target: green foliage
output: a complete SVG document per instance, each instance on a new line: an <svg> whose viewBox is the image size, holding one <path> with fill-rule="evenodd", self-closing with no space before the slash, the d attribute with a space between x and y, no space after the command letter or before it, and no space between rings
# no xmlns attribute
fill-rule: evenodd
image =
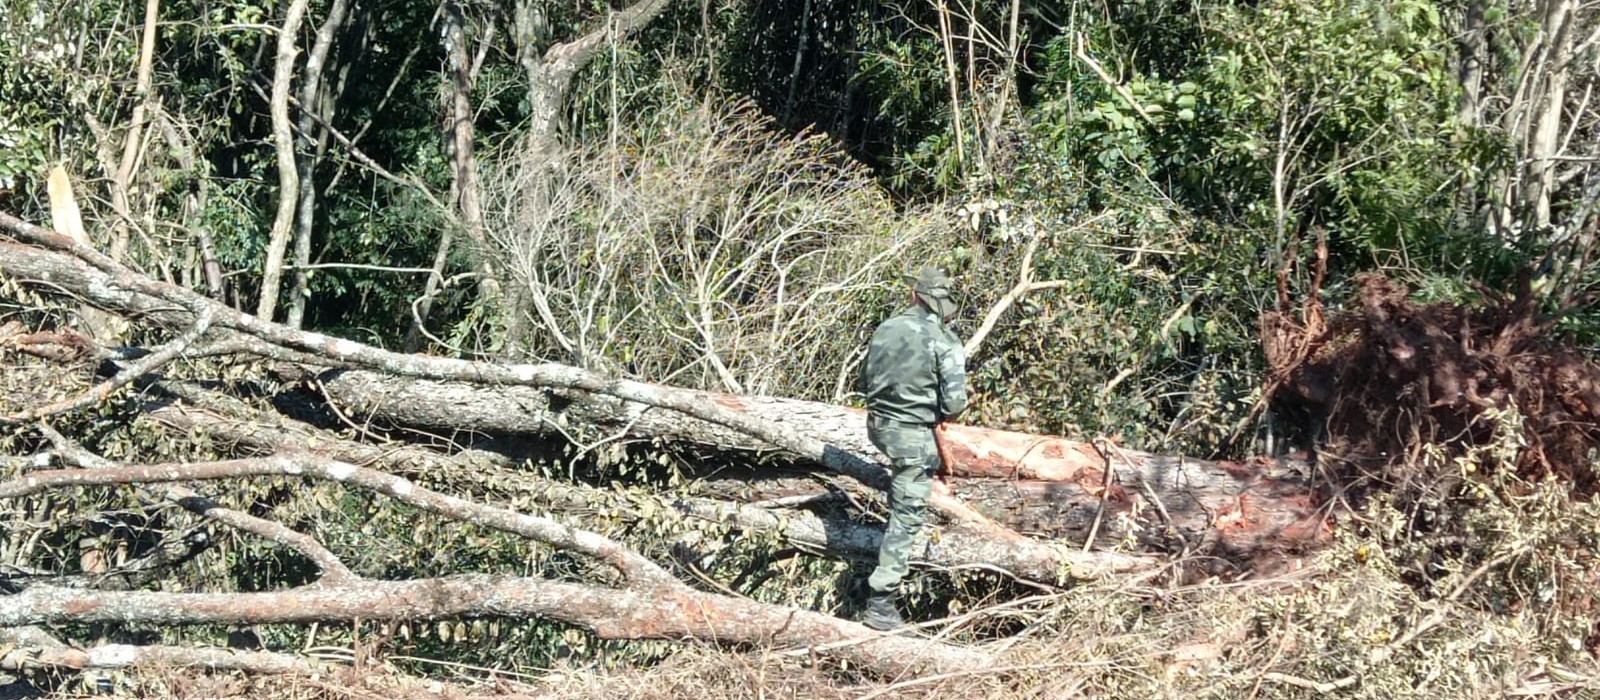
<svg viewBox="0 0 1600 700"><path fill-rule="evenodd" d="M1040 181L1018 181L1016 187L1032 186L1026 205L1004 202L978 217L972 240L956 250L977 303L969 304L964 328L971 329L999 293L1014 285L1028 239L1039 236L1032 278L1055 286L1025 295L969 363L976 395L973 420L1045 433L1089 437L1114 434L1129 444L1166 451L1204 453L1222 442L1233 419L1252 399L1253 309L1237 301L1252 281L1236 274L1238 261L1205 240L1206 222L1170 218L1157 203L1132 201L1091 216L1072 206L1077 202L1046 176Z"/></svg>

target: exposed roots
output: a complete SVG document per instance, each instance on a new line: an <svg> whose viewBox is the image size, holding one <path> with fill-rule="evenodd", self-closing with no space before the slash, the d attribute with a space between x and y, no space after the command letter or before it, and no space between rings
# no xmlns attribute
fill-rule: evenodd
<svg viewBox="0 0 1600 700"><path fill-rule="evenodd" d="M1487 303L1471 308L1449 303L1420 304L1410 300L1405 285L1373 273L1359 277L1358 307L1334 315L1323 324L1320 307L1312 301L1298 322L1281 309L1262 316L1263 342L1279 405L1305 408L1311 434L1322 436L1323 454L1342 466L1330 472L1347 483L1380 484L1406 492L1446 493L1459 479L1460 473L1422 473L1422 451L1430 446L1455 459L1495 441L1499 415L1512 411L1521 420L1521 448L1510 457L1518 476L1532 483L1551 476L1565 481L1574 496L1588 498L1600 490L1594 465L1600 440L1600 367L1554 336L1555 319L1540 314L1526 283L1513 297L1486 289Z"/></svg>

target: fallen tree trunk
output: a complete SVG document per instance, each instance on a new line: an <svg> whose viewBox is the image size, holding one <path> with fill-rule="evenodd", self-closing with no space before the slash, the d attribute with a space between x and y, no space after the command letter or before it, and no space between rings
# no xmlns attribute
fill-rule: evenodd
<svg viewBox="0 0 1600 700"><path fill-rule="evenodd" d="M259 453L309 452L403 476L472 481L475 488L493 492L531 492L537 501L557 512L576 513L592 511L597 504L625 496L610 491L548 479L523 471L513 471L509 460L495 453L471 451L449 456L416 446L372 445L355 442L284 421L267 422L272 416L256 416L253 420L225 416L209 410L169 403L147 405L147 414L157 422L185 435L205 435L219 443L240 446ZM1086 552L1056 544L1027 539L1006 544L959 528L943 530L929 539L938 543L916 557L917 563L938 568L997 570L1026 580L1049 584L1154 569L1161 563L1152 557L1114 552ZM659 499L658 509L717 524L729 524L744 532L777 534L796 546L836 556L872 559L877 555L883 529L854 522L851 518L799 509L780 510L707 498L667 497ZM632 514L643 512L642 503L629 503L607 510ZM198 391L163 382L161 388L192 396Z"/></svg>
<svg viewBox="0 0 1600 700"><path fill-rule="evenodd" d="M0 598L0 626L103 623L162 625L301 623L354 620L426 620L475 616L535 616L581 626L606 639L694 639L724 643L770 645L843 660L890 675L975 670L993 662L990 653L918 638L877 634L858 624L818 613L695 591L687 587L616 589L535 578L486 575L460 575L407 581L361 581L328 588L316 587L270 592L232 593L96 592L41 586Z"/></svg>
<svg viewBox="0 0 1600 700"><path fill-rule="evenodd" d="M146 277L65 236L0 212L0 227L25 243L0 242L0 270L31 286L73 293L100 307L126 315L145 317L169 326L192 328L194 318L204 318L214 327L230 334L230 349L273 359L379 370L410 378L514 386L544 387L603 395L684 414L737 431L867 484L886 487L888 475L870 460L782 423L774 423L743 411L707 402L695 391L608 376L577 367L552 363L510 365L392 352L357 342L289 328L245 314L183 288ZM957 517L974 515L968 506L937 490L928 498L931 507ZM980 521L991 537L1016 540L1014 533Z"/></svg>
<svg viewBox="0 0 1600 700"><path fill-rule="evenodd" d="M1259 551L1298 550L1325 542L1330 527L1311 484L1269 460L1246 463L1202 460L1160 455L1045 436L952 424L944 436L955 491L995 521L1081 543L1093 529L1101 544L1119 541L1131 534L1151 544L1205 549L1243 557ZM724 426L604 395L525 386L486 387L455 382L400 379L369 371L335 370L316 378L325 395L348 415L459 436L464 433L544 435L583 426L639 438L678 441L720 450L764 451L771 446ZM822 440L839 450L873 459L882 458L866 437L864 412L843 406L781 398L698 392L703 402L729 408Z"/></svg>

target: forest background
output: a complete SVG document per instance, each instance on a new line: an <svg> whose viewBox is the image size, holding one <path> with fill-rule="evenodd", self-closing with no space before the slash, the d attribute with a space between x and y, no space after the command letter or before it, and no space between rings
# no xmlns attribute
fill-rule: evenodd
<svg viewBox="0 0 1600 700"><path fill-rule="evenodd" d="M1321 0L1068 2L640 0L630 5L583 1L250 0L42 3L0 3L0 210L74 235L116 263L270 321L379 348L500 363L545 361L680 387L848 404L867 335L905 297L898 273L929 262L957 276L974 402L963 422L1213 459L1285 454L1318 438L1320 412L1279 398L1264 314L1359 310L1361 291L1379 272L1417 306L1525 308L1543 337L1592 365L1600 340L1596 76L1600 69L1600 23L1580 0ZM321 640L392 670L476 682L496 671L558 693L615 693L659 659L696 684L731 672L730 697L767 683L815 694L994 693L1015 697L1176 692L1484 696L1529 689L1555 694L1591 691L1595 632L1574 611L1595 570L1592 489L1481 465L1518 463L1521 432L1510 428L1464 445L1443 434L1415 440L1429 471L1480 472L1454 491L1360 503L1361 519L1309 565L1314 585L1124 581L1038 591L988 572L926 571L909 591L914 608L946 614L1012 606L946 640L981 646L1031 628L1036 657L991 675L913 684L753 652L601 640L581 625L518 618L412 632L334 624ZM293 497L266 483L218 497L311 529L363 576L527 569L530 556L498 537L419 526L402 507L321 487ZM697 585L828 612L845 611L859 563L722 532L727 552L682 565ZM692 493L707 457L650 441L617 440L573 429L572 441L537 444L525 469L620 493ZM224 456L219 446L137 424L138 398L124 395L55 425L98 454L130 461ZM218 563L165 573L170 584L265 591L298 583L308 565L298 555L242 540ZM163 334L20 287L7 287L0 313L32 330L75 325L105 343L155 344ZM54 512L60 552L10 547L11 566L81 568L82 541L111 542L121 530L63 515L59 507L12 512L17 522ZM567 514L651 553L684 546L679 526L645 527L596 505ZM294 378L203 358L172 372L215 377L260 400ZM267 624L256 631L272 650L312 649L317 628ZM1246 616L1258 627L1245 638L1189 639L1210 620ZM1447 545L1416 532L1419 503L1455 523ZM24 425L3 438L14 455L44 448L49 435ZM130 510L118 497L85 490L71 509ZM455 476L450 485L491 501L515 497ZM93 383L92 362L59 384L65 396ZM72 629L73 639L120 638L128 630ZM1520 425L1515 404L1496 406L1496 425ZM539 559L545 572L577 575L559 559ZM1327 614L1358 591L1359 610ZM453 554L421 559L418 542Z"/></svg>

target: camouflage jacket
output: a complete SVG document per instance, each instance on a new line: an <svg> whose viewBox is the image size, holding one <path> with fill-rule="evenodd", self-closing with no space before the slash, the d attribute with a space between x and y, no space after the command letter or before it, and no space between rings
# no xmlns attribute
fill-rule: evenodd
<svg viewBox="0 0 1600 700"><path fill-rule="evenodd" d="M933 312L919 305L914 305L880 324L873 335L860 377L860 390L867 398L869 415L903 423L930 425L955 416L965 409L967 400L964 350L959 340Z"/></svg>

